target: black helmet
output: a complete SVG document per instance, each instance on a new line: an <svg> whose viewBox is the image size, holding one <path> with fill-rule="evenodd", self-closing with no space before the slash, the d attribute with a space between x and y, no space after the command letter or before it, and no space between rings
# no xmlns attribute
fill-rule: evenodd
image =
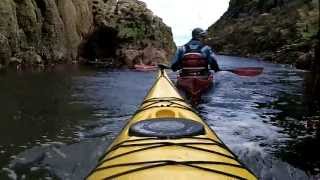
<svg viewBox="0 0 320 180"><path fill-rule="evenodd" d="M192 38L197 38L195 39L199 38L204 37L207 35L207 32L204 30L200 28L195 28L194 30L193 28L192 34Z"/></svg>

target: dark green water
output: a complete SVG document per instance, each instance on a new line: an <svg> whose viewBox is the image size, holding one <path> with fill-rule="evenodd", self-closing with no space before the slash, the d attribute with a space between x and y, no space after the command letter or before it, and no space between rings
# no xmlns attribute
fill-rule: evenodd
<svg viewBox="0 0 320 180"><path fill-rule="evenodd" d="M82 179L95 165L99 156L121 129L126 121L136 109L154 80L155 72L144 73L127 70L97 70L80 67L60 67L52 72L24 72L20 73L4 72L0 73L0 168L0 179ZM317 179L320 172L319 139L319 134L314 127L318 123L320 113L309 107L304 92L304 77L306 72L293 69L288 66L271 64L258 61L233 57L221 56L219 63L225 68L252 66L261 66L265 68L263 75L251 78L239 77L227 72L221 72L216 75L215 87L204 96L204 101L198 108L200 113L228 146L238 155L240 159L262 179ZM176 74L169 72L169 76L174 79Z"/></svg>

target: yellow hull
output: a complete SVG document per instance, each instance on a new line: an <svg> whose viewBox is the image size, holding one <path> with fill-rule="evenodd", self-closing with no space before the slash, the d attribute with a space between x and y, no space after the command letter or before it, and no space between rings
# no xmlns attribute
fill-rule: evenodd
<svg viewBox="0 0 320 180"><path fill-rule="evenodd" d="M178 93L174 86L167 76L165 71L159 71L158 78L149 92L138 110L128 122L125 127L107 150L105 154L101 159L95 170L90 173L88 177L89 180L107 179L120 180L211 180L216 179L220 180L243 179L258 179L238 161L234 154L225 146L217 136L189 105L184 100ZM132 128L139 123L154 121L165 121L165 124L172 120L179 122L188 120L193 124L200 125L203 129L191 135L185 135L190 134L189 130L185 130L184 135L171 136L163 134L157 135L143 134L135 133ZM155 127L155 131L161 131L161 127ZM177 129L181 128L178 122ZM171 124L168 128L172 130Z"/></svg>

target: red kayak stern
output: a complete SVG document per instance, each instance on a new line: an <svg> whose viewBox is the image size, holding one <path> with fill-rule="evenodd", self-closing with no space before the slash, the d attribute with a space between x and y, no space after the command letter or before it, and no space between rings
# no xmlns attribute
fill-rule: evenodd
<svg viewBox="0 0 320 180"><path fill-rule="evenodd" d="M185 92L187 96L191 98L191 103L192 105L196 105L200 102L202 94L209 90L213 85L213 75L211 74L208 76L179 76L177 80L177 87Z"/></svg>

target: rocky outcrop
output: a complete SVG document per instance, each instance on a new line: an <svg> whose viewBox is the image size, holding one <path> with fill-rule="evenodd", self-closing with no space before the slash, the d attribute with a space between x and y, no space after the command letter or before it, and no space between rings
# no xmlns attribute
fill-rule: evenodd
<svg viewBox="0 0 320 180"><path fill-rule="evenodd" d="M64 61L72 60L77 57L78 47L84 35L88 33L89 29L93 24L93 19L90 6L90 2L87 0L80 1L76 0L7 0L1 0L0 5L0 45L5 48L0 50L0 63L5 66L11 62L18 62L31 65L34 64L47 64Z"/></svg>
<svg viewBox="0 0 320 180"><path fill-rule="evenodd" d="M215 49L224 53L229 54L262 58L276 62L295 64L301 68L309 68L313 58L314 50L313 46L316 34L319 30L319 0L231 0L228 11L212 26L208 29L210 37L209 42Z"/></svg>
<svg viewBox="0 0 320 180"><path fill-rule="evenodd" d="M165 25L159 17L153 15L153 14L150 10L146 8L146 4L137 0L111 0L107 1L97 0L93 0L93 10L95 26L88 38L82 45L80 49L80 56L90 62L104 62L117 67L125 65L126 66L131 67L135 64L147 64L161 62L167 62L175 47L172 37L171 29Z"/></svg>
<svg viewBox="0 0 320 180"><path fill-rule="evenodd" d="M135 0L0 0L0 61L1 67L11 64L19 64L32 65L36 64L47 65L63 62L77 61L81 59L86 62L88 61L112 61L111 65L118 66L126 65L130 66L135 63L149 63L153 61L160 62L166 61L175 47L172 38L171 29L164 24L161 19L153 15L151 11L147 9L145 3Z"/></svg>

